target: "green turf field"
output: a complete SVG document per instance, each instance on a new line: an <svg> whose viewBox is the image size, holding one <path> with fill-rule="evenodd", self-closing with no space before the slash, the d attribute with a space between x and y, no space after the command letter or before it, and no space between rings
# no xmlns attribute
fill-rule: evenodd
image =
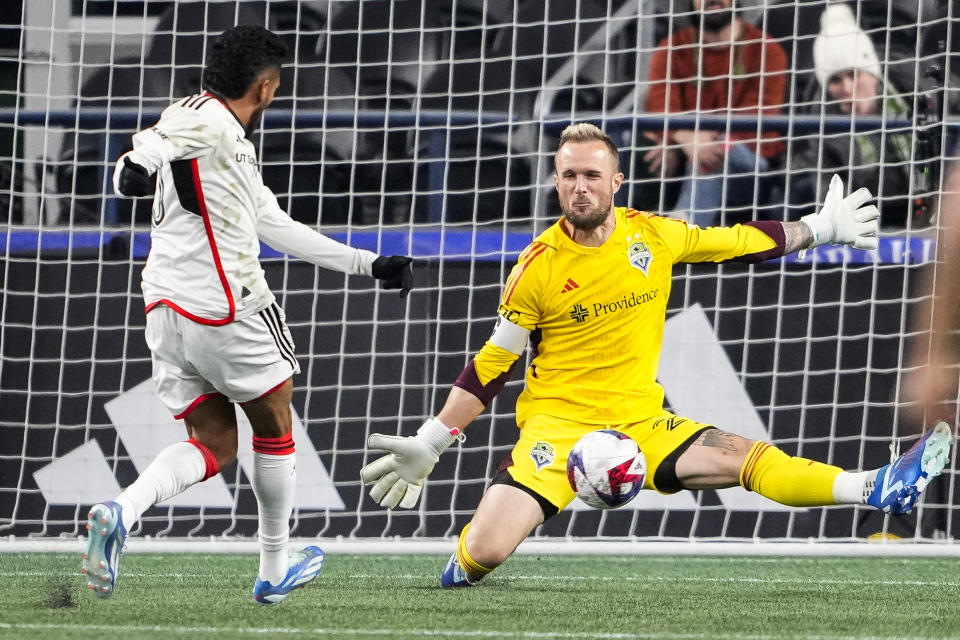
<svg viewBox="0 0 960 640"><path fill-rule="evenodd" d="M423 638L564 639L796 638L819 639L960 637L960 559L891 559L555 556L517 555L477 588L441 591L437 577L446 558L437 556L329 556L321 578L276 608L256 606L250 596L256 564L255 555L125 555L115 596L99 601L84 590L78 556L58 554L0 554L0 638L286 638L320 636L335 638Z"/></svg>

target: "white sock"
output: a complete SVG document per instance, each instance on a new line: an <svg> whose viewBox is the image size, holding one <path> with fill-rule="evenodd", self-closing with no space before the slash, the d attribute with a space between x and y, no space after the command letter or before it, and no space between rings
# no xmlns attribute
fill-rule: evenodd
<svg viewBox="0 0 960 640"><path fill-rule="evenodd" d="M147 509L156 504L177 495L193 485L218 472L215 461L209 451L190 441L182 441L169 446L160 452L133 484L126 488L115 500L122 508L122 518L125 529L129 531Z"/></svg>
<svg viewBox="0 0 960 640"><path fill-rule="evenodd" d="M284 578L288 568L287 547L296 481L295 468L295 452L279 455L269 454L253 451L254 465L252 485L258 504L259 524L260 562L258 574L260 579L277 586Z"/></svg>
<svg viewBox="0 0 960 640"><path fill-rule="evenodd" d="M832 490L834 499L837 504L860 504L865 503L867 498L873 490L878 470L874 470L859 472L842 472L836 477Z"/></svg>

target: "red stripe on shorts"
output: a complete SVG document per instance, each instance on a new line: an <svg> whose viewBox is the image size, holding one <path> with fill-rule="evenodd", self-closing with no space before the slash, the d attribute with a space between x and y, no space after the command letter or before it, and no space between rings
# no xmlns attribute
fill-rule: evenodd
<svg viewBox="0 0 960 640"><path fill-rule="evenodd" d="M194 399L184 411L178 414L174 415L174 419L183 419L205 401L215 396L220 395L218 392L213 392L204 394Z"/></svg>
<svg viewBox="0 0 960 640"><path fill-rule="evenodd" d="M240 404L247 404L263 398L275 392L281 388L290 379L289 377L275 386L253 399L241 402Z"/></svg>

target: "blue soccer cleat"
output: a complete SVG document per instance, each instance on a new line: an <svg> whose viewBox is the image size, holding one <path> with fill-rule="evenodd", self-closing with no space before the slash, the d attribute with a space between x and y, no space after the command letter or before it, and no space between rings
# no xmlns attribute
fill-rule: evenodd
<svg viewBox="0 0 960 640"><path fill-rule="evenodd" d="M324 560L324 552L316 546L307 546L305 549L289 555L289 567L286 575L279 585L275 586L267 581L257 578L253 591L253 598L258 603L266 605L277 605L283 602L289 593L296 588L301 588L316 578L322 568Z"/></svg>
<svg viewBox="0 0 960 640"><path fill-rule="evenodd" d="M950 429L945 422L940 422L932 430L927 433L904 454L894 461L879 469L872 487L868 484L867 504L888 513L901 514L910 512L929 482L940 474L948 460L953 437Z"/></svg>
<svg viewBox="0 0 960 640"><path fill-rule="evenodd" d="M88 587L97 597L108 598L114 593L118 572L119 560L124 548L127 535L121 516L122 509L118 504L109 501L93 506L88 513L87 529L88 533L88 544L83 557L81 573L85 575Z"/></svg>
<svg viewBox="0 0 960 640"><path fill-rule="evenodd" d="M474 584L469 578L457 561L456 553L454 553L449 560L444 569L441 576L441 586L446 588L455 587L468 587Z"/></svg>

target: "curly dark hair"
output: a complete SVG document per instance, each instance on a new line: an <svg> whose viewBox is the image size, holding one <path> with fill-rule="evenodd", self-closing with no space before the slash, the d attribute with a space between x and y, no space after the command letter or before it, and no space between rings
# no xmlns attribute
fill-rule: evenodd
<svg viewBox="0 0 960 640"><path fill-rule="evenodd" d="M288 48L277 35L262 27L247 25L240 25L225 31L212 43L202 75L202 84L204 88L227 98L236 99L242 97L263 70L273 67L279 68L288 55Z"/></svg>

